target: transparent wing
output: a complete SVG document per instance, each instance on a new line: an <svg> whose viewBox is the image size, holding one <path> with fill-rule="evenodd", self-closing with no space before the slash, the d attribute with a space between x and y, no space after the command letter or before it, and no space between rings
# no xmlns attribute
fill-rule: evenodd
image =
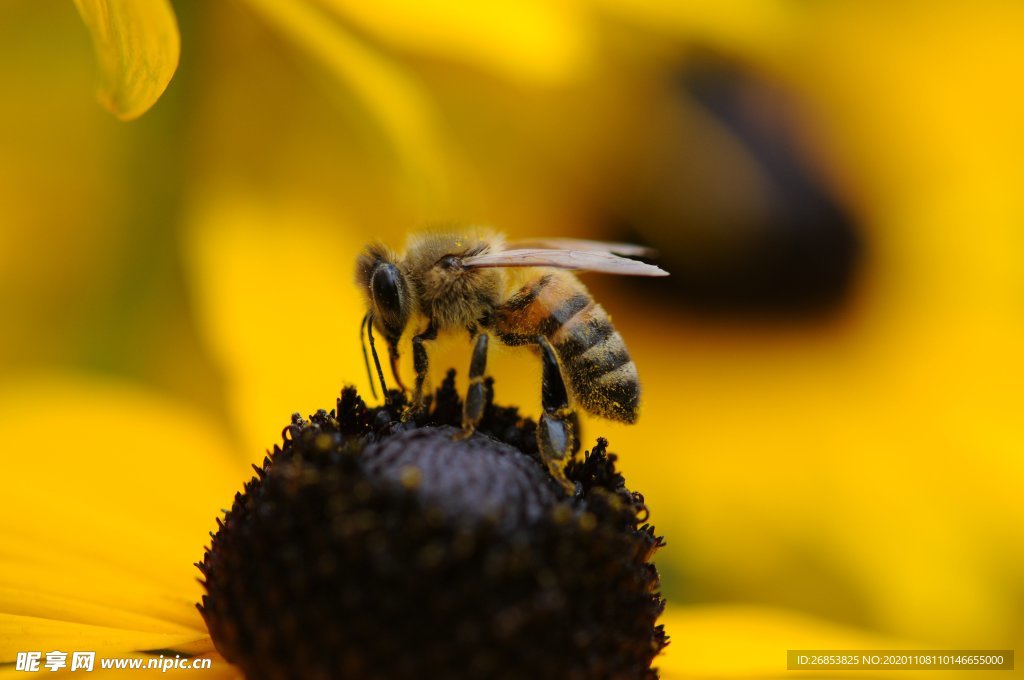
<svg viewBox="0 0 1024 680"><path fill-rule="evenodd" d="M622 257L606 252L589 250L525 248L487 253L468 257L462 260L463 266L470 268L495 267L548 267L575 270L582 270L622 275L643 276L668 276L667 272L653 265Z"/></svg>
<svg viewBox="0 0 1024 680"><path fill-rule="evenodd" d="M608 242L580 239L563 238L536 238L514 241L507 244L508 249L550 249L584 251L605 252L627 257L644 257L651 258L656 257L657 253L654 249L630 243Z"/></svg>

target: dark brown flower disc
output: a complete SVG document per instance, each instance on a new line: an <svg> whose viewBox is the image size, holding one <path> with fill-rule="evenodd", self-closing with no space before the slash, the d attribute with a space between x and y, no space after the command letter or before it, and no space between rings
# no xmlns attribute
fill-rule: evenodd
<svg viewBox="0 0 1024 680"><path fill-rule="evenodd" d="M662 541L647 523L642 497L627 490L602 439L583 459L568 464L566 474L577 492L569 498L537 457L534 422L520 418L515 409L489 405L479 431L467 440L455 439L461 408L450 372L428 412L416 422L401 423L393 417L404 405L400 394L392 392L389 408L368 408L350 387L345 389L335 411L320 411L307 421L296 415L256 475L236 497L200 564L207 592L199 607L219 652L251 678L556 678L560 679L653 678L652 662L667 640L656 620L664 607L656 570L650 559Z"/></svg>

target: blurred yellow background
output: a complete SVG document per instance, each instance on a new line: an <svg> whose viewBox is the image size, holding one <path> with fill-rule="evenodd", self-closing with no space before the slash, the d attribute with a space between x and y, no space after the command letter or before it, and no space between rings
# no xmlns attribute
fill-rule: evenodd
<svg viewBox="0 0 1024 680"><path fill-rule="evenodd" d="M642 416L634 427L585 420L585 446L608 436L632 488L642 490L668 546L658 557L666 594L681 621L672 648L693 654L684 671L696 675L782 673L731 648L775 634L783 665L788 630L836 630L927 647L1008 649L1024 642L1024 426L1019 401L1024 378L1024 92L1024 5L1014 2L627 2L623 0L416 3L343 0L175 2L181 59L164 94L134 121L121 121L97 103L96 88L105 86L89 31L71 1L6 0L0 11L0 295L0 403L20 405L1 414L5 440L24 427L26 413L75 408L60 396L120 393L116 403L155 399L217 431L242 483L246 467L276 441L290 413L329 407L345 382L368 390L357 338L362 302L352 280L355 253L372 238L400 247L409 231L435 224L490 224L514 238L544 235L639 241L659 249L669 280L636 281L591 275L584 278L628 342L644 387ZM539 368L530 354L506 348L491 355L498 400L539 413ZM31 450L4 451L39 467L67 440L37 432ZM434 353L435 383L447 365L466 371L469 347L459 338ZM42 473L20 482L59 508ZM101 467L110 442L76 451ZM210 522L224 500L195 499Z"/></svg>

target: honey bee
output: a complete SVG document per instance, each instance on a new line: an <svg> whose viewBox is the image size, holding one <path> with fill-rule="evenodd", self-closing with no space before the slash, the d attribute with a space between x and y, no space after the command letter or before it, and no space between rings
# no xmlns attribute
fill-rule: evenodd
<svg viewBox="0 0 1024 680"><path fill-rule="evenodd" d="M573 404L594 415L632 424L638 416L640 389L636 367L605 309L593 299L572 270L641 276L667 276L667 272L653 265L627 258L649 253L641 246L569 239L553 239L507 244L499 233L425 233L411 236L403 256L376 242L366 247L357 260L356 281L366 297L367 311L360 327L368 373L370 369L364 337L368 336L378 379L385 396L388 392L375 344L374 329L385 338L395 382L405 391L399 372L399 342L409 325L420 331L411 338L415 382L406 419L424 410L424 385L429 365L426 345L441 333L466 332L474 343L463 415L463 436L469 436L482 418L485 405L484 381L490 335L506 345L533 347L542 361L542 412L537 429L538 448L552 475L569 488L559 463L578 448L578 423Z"/></svg>

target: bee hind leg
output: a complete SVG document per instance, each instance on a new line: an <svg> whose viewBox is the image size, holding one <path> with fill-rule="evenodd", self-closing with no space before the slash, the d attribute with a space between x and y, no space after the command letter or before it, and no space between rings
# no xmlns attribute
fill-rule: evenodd
<svg viewBox="0 0 1024 680"><path fill-rule="evenodd" d="M567 390L556 355L549 341L544 336L538 336L537 341L540 348L542 363L542 401L543 413L538 424L537 435L539 451L551 474L566 490L572 496L575 492L575 487L565 476L564 467L565 461L577 450L576 433L578 426L578 419L570 407Z"/></svg>
<svg viewBox="0 0 1024 680"><path fill-rule="evenodd" d="M464 403L462 424L463 430L458 436L462 438L470 437L483 417L487 401L485 380L487 355L489 338L486 333L482 333L477 336L472 355L469 372L469 385Z"/></svg>

